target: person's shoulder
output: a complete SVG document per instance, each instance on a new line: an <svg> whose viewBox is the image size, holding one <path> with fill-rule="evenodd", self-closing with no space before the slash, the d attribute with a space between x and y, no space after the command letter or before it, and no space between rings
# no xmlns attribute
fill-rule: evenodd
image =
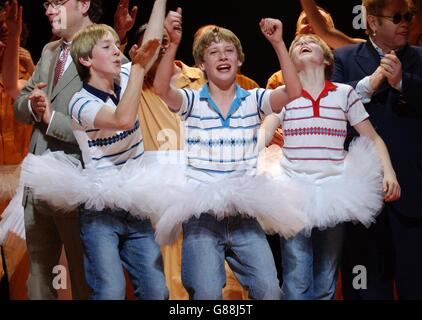
<svg viewBox="0 0 422 320"><path fill-rule="evenodd" d="M53 51L57 49L61 44L61 40L57 40L49 42L44 46L43 51L43 52L48 51Z"/></svg>
<svg viewBox="0 0 422 320"><path fill-rule="evenodd" d="M91 101L94 102L99 102L100 99L94 95L84 88L82 88L74 94L71 99L70 104L73 104L77 102L86 103Z"/></svg>
<svg viewBox="0 0 422 320"><path fill-rule="evenodd" d="M365 42L355 43L356 44L351 44L337 48L334 50L334 54L337 56L341 56L349 54L353 52L355 52L360 51L365 45L366 47L366 40Z"/></svg>

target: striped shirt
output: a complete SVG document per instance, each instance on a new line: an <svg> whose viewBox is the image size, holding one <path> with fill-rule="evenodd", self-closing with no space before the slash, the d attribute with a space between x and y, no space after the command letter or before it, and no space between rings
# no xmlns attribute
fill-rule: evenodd
<svg viewBox="0 0 422 320"><path fill-rule="evenodd" d="M185 125L185 153L187 157L188 169L188 175L200 181L207 181L222 178L225 174L242 172L256 167L258 131L263 114L268 114L272 112L269 103L269 91L262 89L244 90L237 85L235 97L226 116L222 115L220 110L209 94L209 88L207 83L201 90L179 89L183 97L183 103L179 113Z"/></svg>
<svg viewBox="0 0 422 320"><path fill-rule="evenodd" d="M72 119L72 128L76 139L82 152L83 160L86 167L104 168L113 165L123 165L127 160L139 158L143 155L144 149L139 122L137 119L132 128L128 130L120 131L96 128L94 125L94 121L97 114L104 106L115 109L127 85L131 64L122 65L120 76L120 86L115 83L115 96L109 94L84 83L83 88L73 96L69 104L69 113Z"/></svg>
<svg viewBox="0 0 422 320"><path fill-rule="evenodd" d="M345 156L344 143L347 132L347 123L353 126L368 118L369 116L354 89L349 85L333 83L327 80L324 88L316 101L304 89L301 97L291 102L278 114L285 136L285 144L283 148L284 159L283 163L286 168L294 171L308 174L316 178L324 177L341 173Z"/></svg>

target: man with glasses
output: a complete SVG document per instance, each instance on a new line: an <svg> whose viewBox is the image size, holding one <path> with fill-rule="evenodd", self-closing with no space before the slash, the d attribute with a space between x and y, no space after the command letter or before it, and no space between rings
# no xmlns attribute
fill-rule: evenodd
<svg viewBox="0 0 422 320"><path fill-rule="evenodd" d="M360 225L349 225L346 230L345 245L343 255L343 293L345 299L393 299L393 280L395 280L398 299L422 299L422 257L419 246L422 242L422 211L421 207L422 181L422 48L408 46L409 28L413 15L409 10L407 0L363 0L367 13L367 31L369 38L366 43L356 44L335 50L335 71L332 80L351 84L360 95L370 116L370 120L388 147L396 174L402 189L401 198L394 202L386 203L375 224L368 229Z"/></svg>
<svg viewBox="0 0 422 320"><path fill-rule="evenodd" d="M17 98L14 104L15 117L18 121L34 125L29 148L29 152L39 155L47 150L56 151L60 150L80 158L80 151L71 129L70 118L67 114L68 105L73 94L82 88L82 82L78 76L76 68L69 54L69 46L75 33L81 29L98 21L102 14L101 0L51 0L43 3L46 15L50 22L53 34L61 39L50 43L44 47L41 57L32 76ZM25 224L27 245L30 265L30 272L27 284L29 299L55 299L57 295L54 278L59 275L55 272L63 244L68 262L73 299L85 299L89 297L89 290L85 280L83 266L83 256L77 212L61 212L44 203L33 198L31 190L25 190L23 201L25 209Z"/></svg>

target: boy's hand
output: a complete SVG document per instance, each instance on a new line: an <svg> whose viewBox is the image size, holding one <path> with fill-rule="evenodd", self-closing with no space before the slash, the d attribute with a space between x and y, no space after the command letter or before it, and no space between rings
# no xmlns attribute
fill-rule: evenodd
<svg viewBox="0 0 422 320"><path fill-rule="evenodd" d="M169 41L174 44L179 45L182 35L182 10L179 6L176 11L169 11L165 19L164 25L166 29L169 34Z"/></svg>
<svg viewBox="0 0 422 320"><path fill-rule="evenodd" d="M395 173L384 172L383 185L384 199L387 203L388 202L394 201L399 199L401 195L401 189L396 177Z"/></svg>
<svg viewBox="0 0 422 320"><path fill-rule="evenodd" d="M263 18L265 19L261 19L260 24L259 23L262 32L265 37L273 44L277 43L282 41L282 23L280 20L271 18Z"/></svg>
<svg viewBox="0 0 422 320"><path fill-rule="evenodd" d="M160 40L158 39L151 39L141 46L140 48L136 45L133 46L131 50L131 55L132 63L134 64L138 64L143 68L145 69L146 67L151 61L155 55L155 54L157 50L160 45Z"/></svg>

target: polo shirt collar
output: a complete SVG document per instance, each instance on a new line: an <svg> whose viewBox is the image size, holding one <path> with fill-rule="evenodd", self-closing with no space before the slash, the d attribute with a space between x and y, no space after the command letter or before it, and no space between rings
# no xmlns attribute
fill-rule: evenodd
<svg viewBox="0 0 422 320"><path fill-rule="evenodd" d="M109 98L117 105L119 102L120 98L121 88L118 84L114 83L114 90L115 96L110 94L109 93L96 88L84 82L82 87L90 93L99 98L104 102L106 102Z"/></svg>
<svg viewBox="0 0 422 320"><path fill-rule="evenodd" d="M200 91L200 100L206 100L211 107L220 117L222 121L223 126L228 126L231 115L236 112L236 111L240 106L243 100L250 95L250 92L242 88L238 85L236 85L236 90L235 97L225 118L223 116L219 108L215 103L209 94L209 86L207 82Z"/></svg>
<svg viewBox="0 0 422 320"><path fill-rule="evenodd" d="M325 80L325 84L323 89L316 100L314 100L310 94L304 89L302 89L302 96L312 101L319 101L326 96L327 96L330 91L334 91L338 88L337 87L335 84L328 80Z"/></svg>
<svg viewBox="0 0 422 320"><path fill-rule="evenodd" d="M319 95L316 100L309 94L306 90L302 89L302 97L308 99L312 102L313 112L314 117L319 117L320 115L320 100L328 95L330 91L334 91L338 88L335 84L328 80L325 80L325 85L323 89Z"/></svg>

